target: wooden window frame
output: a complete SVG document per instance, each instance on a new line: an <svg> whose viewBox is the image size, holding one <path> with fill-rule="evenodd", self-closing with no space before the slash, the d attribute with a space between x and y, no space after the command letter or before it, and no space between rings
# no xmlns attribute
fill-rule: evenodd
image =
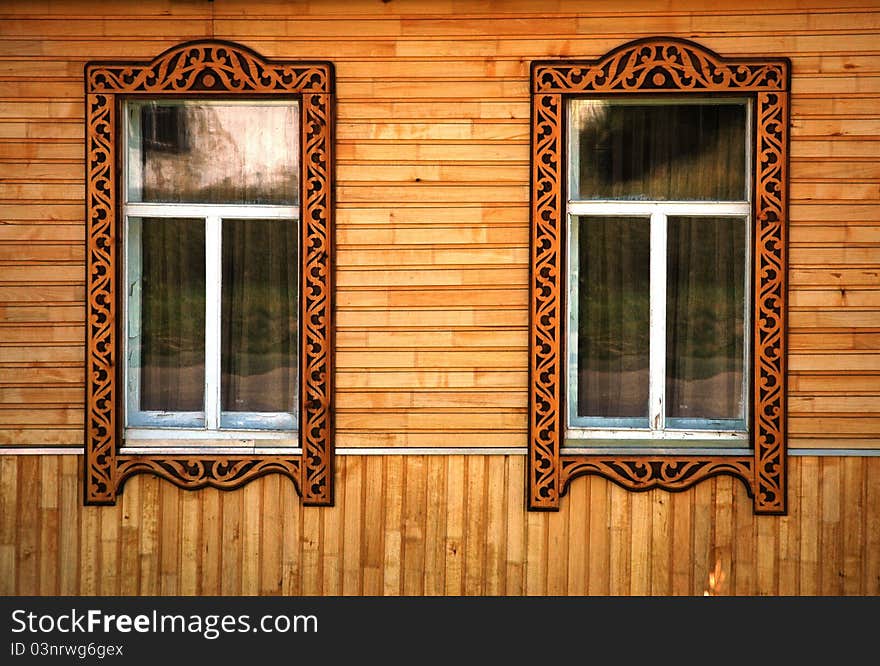
<svg viewBox="0 0 880 666"><path fill-rule="evenodd" d="M573 478L594 473L632 491L655 488L678 492L715 475L731 475L743 481L757 514L784 514L786 510L786 337L788 169L790 62L787 58L760 59L724 58L693 41L669 37L654 37L628 42L595 60L534 61L531 65L531 156L528 433L527 502L529 510L557 510ZM691 93L705 95L718 93L752 98L753 109L752 237L751 396L749 431L750 455L719 455L690 452L684 446L655 454L641 452L564 453L565 404L566 259L567 99L575 96L602 95L682 95Z"/></svg>
<svg viewBox="0 0 880 666"><path fill-rule="evenodd" d="M151 61L86 63L85 69L86 209L86 297L84 501L88 505L114 504L126 480L135 474L151 473L186 489L209 487L230 490L268 473L279 473L291 478L304 505L333 505L333 234L333 135L334 71L332 63L309 61L270 61L248 48L225 40L192 41L170 48ZM123 445L124 390L119 390L124 362L121 355L120 285L125 283L122 272L121 223L122 106L125 98L167 96L194 98L241 96L258 99L281 95L298 99L300 106L300 199L298 417L299 446L263 453L248 450L205 454L197 450L168 453L126 453Z"/></svg>

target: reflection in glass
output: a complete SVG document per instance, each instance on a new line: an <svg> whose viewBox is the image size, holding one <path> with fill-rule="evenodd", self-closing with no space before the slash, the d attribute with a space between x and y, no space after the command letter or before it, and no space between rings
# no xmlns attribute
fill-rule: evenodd
<svg viewBox="0 0 880 666"><path fill-rule="evenodd" d="M669 217L667 251L667 375L666 380L667 414L670 418L725 419L744 419L744 323L746 240L745 222L742 218L720 217Z"/></svg>
<svg viewBox="0 0 880 666"><path fill-rule="evenodd" d="M140 221L141 249L141 268L140 409L147 411L204 411L203 398L205 371L205 225L202 219L144 218Z"/></svg>
<svg viewBox="0 0 880 666"><path fill-rule="evenodd" d="M296 204L298 189L298 107L294 102L276 103L244 103L200 101L163 101L133 101L129 106L129 154L128 158L129 200L133 202L197 203Z"/></svg>
<svg viewBox="0 0 880 666"><path fill-rule="evenodd" d="M582 217L572 219L579 226L577 251L579 264L578 291L578 392L577 415L589 417L648 417L649 333L650 224L648 218L622 217Z"/></svg>
<svg viewBox="0 0 880 666"><path fill-rule="evenodd" d="M578 167L572 170L572 190L574 200L697 200L740 201L746 199L746 103L644 103L605 99L573 100L572 157Z"/></svg>
<svg viewBox="0 0 880 666"><path fill-rule="evenodd" d="M292 412L295 397L297 260L296 253L295 222L288 220L239 220L225 219L223 223L222 246L222 313L221 392L222 410L226 412Z"/></svg>

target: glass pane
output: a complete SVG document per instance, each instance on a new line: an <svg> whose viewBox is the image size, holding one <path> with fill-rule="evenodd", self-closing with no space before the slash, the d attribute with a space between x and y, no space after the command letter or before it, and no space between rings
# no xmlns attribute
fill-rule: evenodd
<svg viewBox="0 0 880 666"><path fill-rule="evenodd" d="M573 144L572 195L574 199L661 200L708 200L731 201L746 200L746 103L636 103L605 99L589 100L572 101L572 136Z"/></svg>
<svg viewBox="0 0 880 666"><path fill-rule="evenodd" d="M667 417L674 418L716 419L743 419L745 415L744 398L744 347L746 228L744 218L669 217L667 251L667 375L666 379Z"/></svg>
<svg viewBox="0 0 880 666"><path fill-rule="evenodd" d="M189 411L202 412L205 370L205 225L201 219L142 218L141 223L141 266L140 409L147 411Z"/></svg>
<svg viewBox="0 0 880 666"><path fill-rule="evenodd" d="M579 226L577 247L579 267L578 284L577 415L591 417L648 417L649 361L649 324L650 224L647 218L619 217L578 217L572 221Z"/></svg>
<svg viewBox="0 0 880 666"><path fill-rule="evenodd" d="M222 337L221 382L222 410L229 412L292 412L294 408L297 346L296 297L297 286L296 223L290 220L225 220L223 224L222 243Z"/></svg>
<svg viewBox="0 0 880 666"><path fill-rule="evenodd" d="M129 103L129 199L134 202L296 204L298 189L298 109L295 103L242 103L199 101L150 101Z"/></svg>

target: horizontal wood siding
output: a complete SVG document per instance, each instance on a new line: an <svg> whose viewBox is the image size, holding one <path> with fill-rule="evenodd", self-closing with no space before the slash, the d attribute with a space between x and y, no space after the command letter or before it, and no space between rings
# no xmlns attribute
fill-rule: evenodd
<svg viewBox="0 0 880 666"><path fill-rule="evenodd" d="M525 456L492 455L492 447L526 447L529 169L529 61L541 58L592 58L638 36L667 35L689 38L726 56L789 56L792 60L789 448L880 449L880 11L875 0L741 0L737 2L572 0L540 2L460 0L142 1L134 3L32 1L0 4L0 447L83 445L84 235L83 64L94 59L149 59L183 40L229 38L270 57L332 60L337 72L337 447L485 447L487 456L339 456L333 508L303 509L287 479L267 476L235 492L185 492L149 476L130 479L115 507L83 507L79 456L0 456L0 594L703 594L715 569L724 576L717 592L744 594L880 594L880 457L791 457L788 516L755 517L742 483L722 476L682 493L631 493L597 478L576 479L557 514L525 512Z"/></svg>
<svg viewBox="0 0 880 666"><path fill-rule="evenodd" d="M794 457L790 464L788 516L755 516L742 484L728 477L715 478L689 491L630 493L598 477L576 479L558 514L524 511L524 456L344 456L339 459L336 506L302 508L290 482L279 476L264 477L235 492L180 490L151 476L133 477L115 507L82 507L79 456L0 456L0 594L21 595L281 595L704 595L880 595L880 457ZM710 572L720 581L712 587Z"/></svg>
<svg viewBox="0 0 880 666"><path fill-rule="evenodd" d="M100 15L85 1L68 3L5 3L0 25L0 445L78 445L82 444L84 254L82 66L90 58L149 58L183 40L210 37L239 41L270 57L329 59L336 64L338 83L338 231L337 446L525 447L528 202L528 64L535 57L594 57L631 38L660 34L688 37L725 55L782 55L792 57L790 372L789 447L880 448L880 47L880 14L873 2L675 3L675 9L659 9L655 3L584 3L565 1L542 3L539 14L528 3L432 2L182 2L151 0L119 10L102 3Z"/></svg>

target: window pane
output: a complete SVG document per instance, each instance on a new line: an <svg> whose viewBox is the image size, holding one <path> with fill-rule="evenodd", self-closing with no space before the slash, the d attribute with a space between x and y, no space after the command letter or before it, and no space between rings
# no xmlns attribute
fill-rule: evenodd
<svg viewBox="0 0 880 666"><path fill-rule="evenodd" d="M229 412L292 412L295 398L296 336L296 293L297 289L296 224L290 220L225 220L223 224L222 243L222 339L221 380L222 410Z"/></svg>
<svg viewBox="0 0 880 666"><path fill-rule="evenodd" d="M578 225L578 284L577 415L589 417L648 417L650 225L648 218L616 217L578 217L572 221Z"/></svg>
<svg viewBox="0 0 880 666"><path fill-rule="evenodd" d="M574 100L573 105L573 158L578 166L572 170L572 194L574 199L673 200L704 200L737 201L746 200L746 103L635 103L607 100Z"/></svg>
<svg viewBox="0 0 880 666"><path fill-rule="evenodd" d="M141 296L140 381L141 411L204 411L203 396L205 371L205 225L202 219L142 218L141 223Z"/></svg>
<svg viewBox="0 0 880 666"><path fill-rule="evenodd" d="M718 419L744 419L744 342L746 235L745 220L738 218L669 217L667 251L667 415L671 418Z"/></svg>
<svg viewBox="0 0 880 666"><path fill-rule="evenodd" d="M251 103L171 101L132 102L129 108L129 200L135 202L296 204L298 187L298 109L295 103Z"/></svg>

